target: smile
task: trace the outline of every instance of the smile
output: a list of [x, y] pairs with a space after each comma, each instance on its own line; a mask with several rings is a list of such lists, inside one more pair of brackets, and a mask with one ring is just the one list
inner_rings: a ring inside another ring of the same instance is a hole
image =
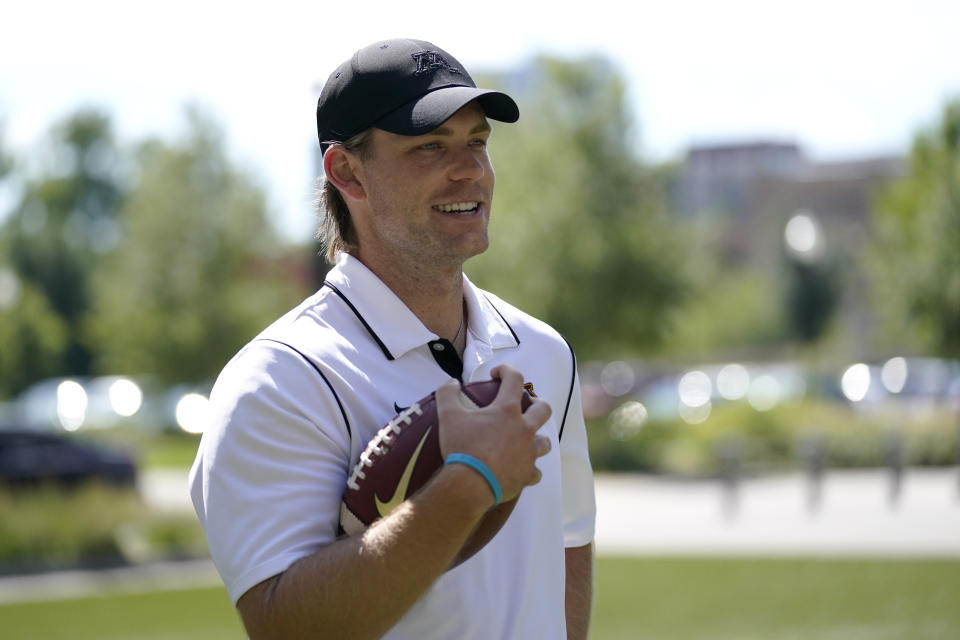
[[432, 209], [445, 213], [471, 214], [477, 211], [480, 205], [479, 202], [472, 201], [468, 202], [463, 202], [440, 205], [434, 205]]

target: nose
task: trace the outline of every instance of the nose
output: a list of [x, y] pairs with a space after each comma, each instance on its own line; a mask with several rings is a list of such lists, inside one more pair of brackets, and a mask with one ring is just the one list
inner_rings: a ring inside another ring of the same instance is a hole
[[450, 176], [451, 180], [458, 181], [468, 180], [473, 181], [479, 180], [485, 176], [489, 169], [489, 161], [485, 151], [486, 150], [467, 147], [458, 151], [453, 159], [451, 167]]

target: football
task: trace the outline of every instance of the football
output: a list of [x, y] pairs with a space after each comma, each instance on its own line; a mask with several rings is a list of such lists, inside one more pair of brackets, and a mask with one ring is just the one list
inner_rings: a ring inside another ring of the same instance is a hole
[[[423, 486], [443, 464], [439, 442], [437, 409], [434, 394], [432, 393], [398, 414], [371, 439], [350, 474], [341, 505], [340, 526], [346, 534], [353, 535], [363, 531], [376, 520], [384, 516]], [[498, 505], [487, 513], [462, 548], [450, 568], [458, 565], [472, 556], [493, 538], [507, 520], [516, 503], [514, 499]], [[465, 407], [473, 409], [488, 405], [497, 395], [501, 381], [494, 379], [461, 385], [460, 398]], [[526, 390], [522, 398], [522, 408], [525, 412], [532, 402]]]

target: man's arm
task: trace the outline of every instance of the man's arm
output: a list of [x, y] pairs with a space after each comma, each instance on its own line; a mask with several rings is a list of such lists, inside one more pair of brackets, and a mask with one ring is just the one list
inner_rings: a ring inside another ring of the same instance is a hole
[[568, 640], [587, 640], [591, 614], [593, 583], [593, 549], [592, 544], [579, 547], [569, 547], [565, 548], [566, 570], [566, 584], [565, 605], [567, 636]]
[[[251, 639], [308, 637], [377, 638], [394, 625], [448, 567], [494, 500], [488, 484], [476, 471], [461, 464], [444, 467], [415, 495], [360, 535], [337, 540], [292, 565], [284, 572], [252, 587], [236, 603]], [[517, 496], [523, 488], [541, 479], [534, 461], [549, 451], [549, 439], [535, 434], [550, 416], [550, 408], [545, 402], [535, 402], [525, 413], [521, 411], [522, 375], [507, 366], [492, 374], [502, 379], [501, 392], [489, 406], [471, 411], [460, 404], [459, 386], [455, 381], [437, 390], [441, 451], [469, 453], [486, 463], [500, 482], [505, 502]]]
[[371, 638], [379, 637], [394, 625], [450, 564], [492, 501], [489, 489], [480, 475], [461, 465], [453, 465], [445, 468], [415, 496], [402, 504], [387, 517], [377, 522], [361, 535], [340, 539], [292, 565], [288, 570], [253, 587], [239, 599], [237, 606], [251, 639], [304, 637]]

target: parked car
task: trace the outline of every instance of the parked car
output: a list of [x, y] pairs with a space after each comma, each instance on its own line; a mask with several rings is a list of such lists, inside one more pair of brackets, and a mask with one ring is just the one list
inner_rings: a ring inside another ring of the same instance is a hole
[[82, 441], [68, 435], [20, 429], [0, 430], [0, 484], [14, 488], [50, 484], [66, 487], [72, 487], [94, 480], [117, 486], [134, 486], [136, 481], [136, 467], [132, 459], [125, 455], [95, 444]]

